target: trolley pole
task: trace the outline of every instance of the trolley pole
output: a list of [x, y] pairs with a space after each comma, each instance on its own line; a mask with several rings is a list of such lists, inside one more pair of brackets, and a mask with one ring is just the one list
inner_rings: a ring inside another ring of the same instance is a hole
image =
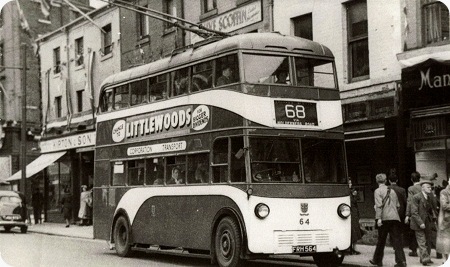
[[27, 139], [26, 141], [27, 117], [27, 110], [26, 106], [27, 102], [26, 88], [27, 78], [27, 65], [26, 55], [27, 45], [24, 43], [21, 44], [22, 60], [22, 69], [21, 67], [22, 73], [21, 89], [22, 97], [22, 111], [21, 134], [21, 148], [20, 152], [21, 164], [21, 175], [20, 190], [26, 197], [26, 164], [27, 166], [26, 154], [27, 144], [26, 146]]

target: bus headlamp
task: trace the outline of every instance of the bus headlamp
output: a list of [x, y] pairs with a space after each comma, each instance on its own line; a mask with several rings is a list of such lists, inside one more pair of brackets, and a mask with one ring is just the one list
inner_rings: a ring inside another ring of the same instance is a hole
[[346, 204], [340, 204], [338, 208], [338, 214], [341, 218], [345, 219], [349, 217], [351, 214], [350, 206]]
[[255, 214], [258, 218], [263, 219], [267, 217], [269, 215], [270, 211], [269, 207], [265, 204], [263, 203], [259, 203], [255, 208]]

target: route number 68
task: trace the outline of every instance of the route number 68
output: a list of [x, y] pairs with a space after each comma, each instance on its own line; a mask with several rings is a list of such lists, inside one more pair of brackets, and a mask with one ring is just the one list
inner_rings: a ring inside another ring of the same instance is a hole
[[285, 107], [285, 113], [286, 117], [292, 119], [292, 118], [303, 119], [306, 117], [305, 108], [303, 105], [296, 105], [286, 104]]

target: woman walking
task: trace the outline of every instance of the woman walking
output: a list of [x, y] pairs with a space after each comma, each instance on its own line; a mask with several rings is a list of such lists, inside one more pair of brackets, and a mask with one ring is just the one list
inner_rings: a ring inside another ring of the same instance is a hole
[[441, 190], [440, 195], [440, 209], [438, 219], [438, 228], [436, 244], [436, 249], [437, 253], [444, 254], [444, 263], [448, 258], [450, 251], [450, 185], [448, 185], [443, 189]]

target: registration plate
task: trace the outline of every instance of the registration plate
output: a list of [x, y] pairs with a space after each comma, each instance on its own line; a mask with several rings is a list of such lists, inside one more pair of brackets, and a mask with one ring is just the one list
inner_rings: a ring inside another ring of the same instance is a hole
[[292, 252], [295, 253], [313, 253], [317, 251], [317, 249], [316, 245], [300, 245], [298, 246], [293, 246], [292, 248]]

